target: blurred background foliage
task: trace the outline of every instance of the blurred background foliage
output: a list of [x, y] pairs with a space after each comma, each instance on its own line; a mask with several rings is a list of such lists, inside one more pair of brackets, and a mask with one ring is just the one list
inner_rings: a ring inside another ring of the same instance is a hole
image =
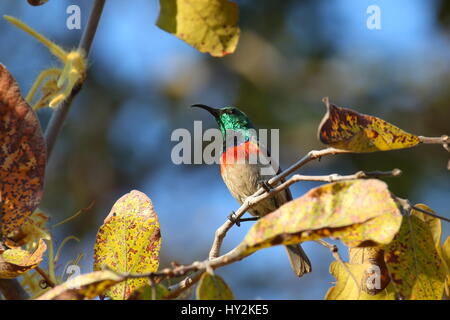
[[[166, 267], [172, 259], [182, 264], [206, 258], [215, 230], [238, 205], [223, 185], [217, 165], [173, 165], [170, 158], [171, 148], [177, 143], [170, 141], [171, 132], [178, 127], [192, 129], [194, 120], [203, 120], [205, 129], [216, 125], [207, 113], [187, 108], [194, 102], [218, 107], [230, 105], [242, 108], [259, 128], [280, 128], [281, 162], [285, 167], [310, 150], [322, 147], [316, 137], [317, 127], [325, 111], [321, 98], [328, 95], [333, 103], [378, 116], [412, 133], [434, 137], [450, 133], [450, 6], [448, 0], [380, 0], [236, 1], [240, 7], [241, 38], [236, 53], [221, 59], [202, 54], [155, 26], [159, 5], [157, 0], [109, 0], [106, 5], [91, 54], [88, 79], [74, 104], [47, 169], [45, 196], [41, 206], [54, 224], [94, 202], [93, 208], [76, 219], [54, 230], [57, 243], [69, 235], [78, 236], [82, 242], [68, 242], [60, 262], [58, 272], [63, 272], [64, 263], [82, 253], [86, 254], [81, 261], [82, 272], [92, 271], [92, 254], [96, 231], [116, 200], [131, 189], [140, 189], [151, 198], [159, 216], [163, 238], [161, 267]], [[310, 164], [301, 171], [306, 174], [352, 173], [358, 170], [388, 170], [398, 167], [404, 171], [403, 177], [386, 181], [394, 193], [415, 203], [424, 202], [442, 215], [449, 215], [450, 172], [445, 169], [449, 156], [440, 146], [420, 146], [414, 149], [373, 154], [341, 155]], [[272, 298], [277, 299], [322, 299], [334, 279], [327, 271], [332, 258], [327, 250], [314, 243], [305, 243], [305, 248], [313, 262], [313, 273], [298, 280], [291, 271], [283, 249], [277, 247], [264, 250], [219, 271], [231, 287], [238, 299]], [[75, 47], [81, 35], [81, 30], [68, 30], [65, 25], [67, 6], [74, 3], [80, 5], [83, 26], [89, 14], [91, 1], [50, 0], [44, 7], [30, 7], [26, 1], [4, 0], [0, 2], [0, 13], [18, 17], [65, 48]], [[56, 63], [44, 47], [2, 19], [0, 23], [0, 60], [16, 77], [25, 94], [40, 71]], [[367, 7], [373, 3], [381, 7], [381, 30], [367, 30]], [[241, 241], [250, 223], [231, 230], [222, 250], [228, 250]], [[301, 183], [292, 189], [297, 198], [317, 183]], [[50, 109], [43, 109], [38, 112], [44, 128], [51, 113]], [[444, 223], [444, 235], [449, 236], [449, 225]], [[346, 256], [346, 249], [341, 246], [341, 253]]]

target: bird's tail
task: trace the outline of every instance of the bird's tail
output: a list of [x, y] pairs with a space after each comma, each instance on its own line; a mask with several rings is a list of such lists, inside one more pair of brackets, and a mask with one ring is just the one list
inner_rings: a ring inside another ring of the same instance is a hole
[[299, 244], [295, 244], [297, 245], [289, 245], [285, 246], [290, 262], [292, 268], [297, 276], [300, 277], [307, 273], [311, 272], [312, 270], [311, 262], [302, 248]]

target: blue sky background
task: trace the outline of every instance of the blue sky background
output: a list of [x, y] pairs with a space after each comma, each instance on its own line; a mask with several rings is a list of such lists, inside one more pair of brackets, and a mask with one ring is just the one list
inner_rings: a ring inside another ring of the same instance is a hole
[[[260, 127], [281, 128], [282, 146], [281, 162], [285, 167], [310, 150], [321, 147], [314, 134], [323, 112], [321, 97], [330, 95], [338, 105], [350, 105], [355, 109], [382, 117], [411, 132], [427, 135], [448, 134], [449, 106], [445, 100], [450, 72], [450, 35], [436, 21], [437, 1], [404, 0], [390, 1], [298, 1], [280, 7], [283, 22], [278, 31], [264, 33], [273, 21], [269, 17], [266, 25], [256, 18], [261, 16], [270, 17], [268, 9], [257, 1], [240, 1], [242, 36], [236, 53], [223, 59], [214, 59], [197, 51], [155, 25], [159, 9], [158, 1], [139, 0], [127, 1], [107, 1], [90, 56], [89, 81], [75, 102], [49, 167], [43, 208], [56, 222], [84, 207], [92, 200], [97, 201], [94, 209], [72, 225], [67, 225], [55, 230], [58, 243], [67, 235], [73, 234], [82, 238], [81, 242], [68, 244], [63, 256], [66, 261], [83, 251], [82, 270], [87, 273], [92, 267], [92, 250], [96, 230], [117, 198], [132, 189], [140, 189], [151, 198], [159, 216], [163, 237], [162, 266], [171, 260], [186, 263], [207, 257], [215, 230], [238, 205], [222, 183], [218, 167], [205, 165], [175, 166], [170, 161], [171, 131], [182, 126], [191, 130], [193, 120], [204, 120], [204, 128], [215, 125], [207, 115], [187, 108], [191, 103], [202, 103], [214, 106], [239, 105]], [[327, 269], [333, 259], [327, 250], [314, 243], [305, 243], [304, 247], [313, 262], [314, 273], [298, 279], [291, 273], [283, 248], [277, 247], [263, 250], [242, 261], [218, 271], [241, 299], [322, 299], [333, 281]], [[362, 169], [369, 170], [403, 168], [406, 182], [414, 182], [414, 186], [395, 185], [401, 196], [410, 198], [414, 202], [425, 202], [442, 215], [449, 215], [449, 172], [445, 170], [445, 152], [437, 146], [422, 146], [401, 155], [397, 152], [338, 159], [325, 159], [302, 170], [307, 174], [350, 173]], [[82, 30], [68, 30], [65, 26], [67, 5], [75, 3], [81, 6], [83, 27], [89, 14], [90, 1], [51, 1], [42, 7], [31, 7], [24, 1], [3, 0], [0, 4], [0, 13], [18, 17], [51, 39], [67, 48], [76, 47]], [[14, 74], [25, 94], [41, 70], [57, 63], [42, 45], [3, 20], [0, 24], [0, 61]], [[382, 30], [366, 29], [367, 7], [373, 3], [381, 8]], [[250, 224], [231, 230], [224, 243], [223, 252], [231, 249], [242, 240]], [[303, 182], [292, 187], [294, 196], [299, 196], [317, 184]], [[428, 106], [438, 94], [445, 101], [430, 111]], [[45, 125], [51, 110], [40, 110], [39, 115]], [[444, 223], [445, 235], [449, 234], [449, 225]], [[346, 257], [345, 248], [341, 247], [341, 254]], [[247, 61], [255, 64], [250, 70]]]

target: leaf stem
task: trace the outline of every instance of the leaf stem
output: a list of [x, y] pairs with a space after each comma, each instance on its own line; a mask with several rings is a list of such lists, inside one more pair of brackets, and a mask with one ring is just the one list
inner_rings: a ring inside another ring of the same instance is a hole
[[[49, 158], [51, 154], [60, 131], [69, 111], [73, 100], [80, 90], [82, 86], [82, 82], [73, 88], [70, 94], [64, 102], [53, 112], [45, 133], [45, 138], [47, 146], [47, 158]], [[80, 41], [79, 46], [80, 49], [84, 50], [86, 58], [88, 57], [97, 28], [103, 9], [106, 0], [95, 0], [88, 22], [87, 26]]]

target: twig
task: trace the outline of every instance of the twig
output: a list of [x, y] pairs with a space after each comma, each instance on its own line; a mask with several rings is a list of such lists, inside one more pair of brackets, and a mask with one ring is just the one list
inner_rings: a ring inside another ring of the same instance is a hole
[[43, 279], [43, 280], [47, 285], [48, 286], [53, 288], [57, 285], [51, 280], [49, 276], [42, 268], [38, 267], [35, 268], [35, 269], [37, 273], [39, 273]]
[[[240, 219], [254, 204], [254, 199], [267, 191], [262, 187], [251, 196], [246, 198], [246, 199], [234, 214], [234, 221], [229, 220], [228, 220], [216, 230], [213, 244], [209, 254], [209, 259], [214, 259], [220, 255], [220, 250], [224, 238], [229, 229], [231, 229], [235, 223], [235, 221]], [[271, 187], [304, 165], [311, 161], [327, 155], [332, 155], [342, 153], [348, 153], [348, 151], [331, 148], [327, 148], [319, 151], [314, 150], [310, 152], [291, 166], [279, 174], [271, 178], [267, 183]]]
[[443, 220], [447, 222], [450, 222], [450, 219], [436, 214], [416, 206], [412, 205], [411, 204], [407, 199], [404, 199], [394, 196], [395, 198], [403, 208], [406, 212], [408, 212], [412, 209], [421, 212], [425, 214], [441, 220]]
[[[257, 203], [267, 198], [271, 197], [276, 193], [287, 188], [292, 184], [299, 181], [322, 181], [329, 182], [352, 179], [374, 177], [397, 176], [401, 174], [401, 172], [398, 168], [389, 172], [375, 172], [369, 173], [359, 172], [353, 175], [349, 176], [330, 175], [326, 176], [309, 176], [295, 175], [290, 179], [277, 186], [268, 192], [262, 187], [256, 192], [252, 196], [248, 197], [233, 215], [233, 221], [228, 220], [216, 230], [214, 241], [209, 254], [210, 259], [213, 259], [219, 256], [223, 240], [226, 234], [241, 217], [253, 206]], [[332, 148], [328, 148], [318, 151], [310, 151], [307, 155], [279, 174], [268, 181], [268, 186], [273, 186], [280, 181], [304, 165], [313, 160], [320, 158], [324, 156], [345, 153], [349, 153], [348, 151]]]
[[200, 280], [201, 276], [202, 276], [203, 272], [198, 272], [193, 275], [187, 277], [183, 280], [177, 284], [169, 288], [170, 292], [170, 294], [166, 296], [165, 295], [165, 299], [174, 299], [180, 295], [183, 292], [191, 287]]
[[345, 263], [339, 253], [338, 247], [335, 245], [329, 243], [321, 239], [315, 241], [320, 244], [329, 249], [335, 259], [336, 260], [340, 263], [341, 263], [344, 268], [351, 277], [355, 283], [357, 287], [359, 293], [361, 290], [360, 285], [353, 273], [351, 271]]
[[[54, 146], [60, 131], [69, 111], [73, 100], [81, 89], [83, 83], [80, 83], [74, 87], [67, 99], [63, 101], [61, 105], [54, 111], [48, 124], [45, 134], [45, 138], [47, 146], [47, 158], [49, 158]], [[84, 50], [86, 57], [88, 57], [101, 15], [106, 0], [95, 0], [89, 19], [88, 23], [79, 44], [79, 48]]]
[[450, 138], [448, 135], [444, 135], [440, 137], [429, 137], [419, 136], [419, 139], [421, 143], [428, 144], [441, 144], [446, 150], [450, 152], [450, 146], [449, 148], [450, 142]]
[[[171, 268], [166, 268], [159, 271], [139, 274], [129, 273], [120, 273], [106, 266], [106, 270], [113, 272], [123, 278], [121, 281], [128, 279], [144, 278], [148, 278], [152, 281], [157, 282], [167, 279], [186, 276], [193, 272], [197, 272], [201, 273], [215, 269], [235, 262], [243, 259], [244, 258], [238, 248], [234, 248], [234, 249], [219, 257], [211, 260], [208, 259], [203, 261], [196, 261], [188, 265], [178, 265]], [[197, 274], [193, 277], [188, 277], [192, 279], [190, 280], [185, 279], [176, 287], [175, 290], [179, 290], [178, 294], [192, 285], [197, 282], [200, 276]]]

